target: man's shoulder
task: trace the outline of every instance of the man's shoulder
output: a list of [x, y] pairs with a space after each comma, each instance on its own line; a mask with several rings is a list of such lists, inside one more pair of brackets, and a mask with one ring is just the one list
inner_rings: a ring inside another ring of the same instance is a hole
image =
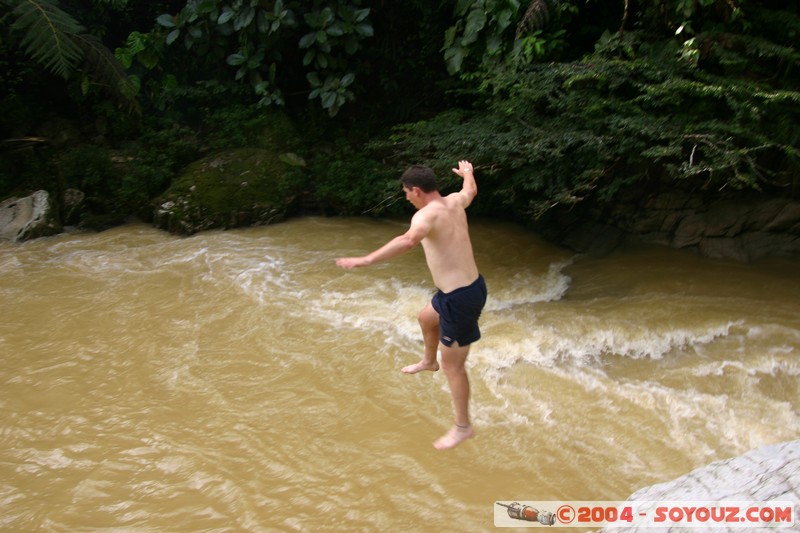
[[448, 207], [456, 206], [457, 207], [465, 210], [470, 204], [474, 196], [466, 193], [463, 190], [455, 192], [449, 194], [444, 198], [447, 203]]

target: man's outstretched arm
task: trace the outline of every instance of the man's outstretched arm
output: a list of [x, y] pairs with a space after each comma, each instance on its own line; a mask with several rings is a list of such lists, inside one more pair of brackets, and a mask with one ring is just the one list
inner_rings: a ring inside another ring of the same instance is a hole
[[407, 232], [394, 238], [378, 249], [365, 256], [340, 258], [336, 260], [337, 266], [346, 269], [369, 266], [379, 262], [385, 261], [406, 253], [416, 246], [427, 235], [430, 230], [429, 225], [424, 217], [419, 217], [415, 216], [412, 220], [411, 226]]
[[463, 207], [465, 208], [469, 206], [477, 194], [477, 184], [474, 175], [474, 167], [469, 161], [461, 160], [458, 168], [453, 168], [452, 171], [462, 177], [463, 181], [461, 190], [457, 193], [462, 199]]

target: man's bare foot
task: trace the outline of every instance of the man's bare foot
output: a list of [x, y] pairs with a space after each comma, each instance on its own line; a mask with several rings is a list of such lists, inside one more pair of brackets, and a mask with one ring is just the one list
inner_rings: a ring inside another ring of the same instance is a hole
[[414, 374], [423, 371], [431, 371], [436, 372], [439, 368], [439, 364], [435, 361], [429, 364], [423, 361], [418, 362], [418, 363], [404, 367], [400, 370], [404, 373], [409, 374]]
[[449, 449], [453, 448], [465, 440], [472, 438], [475, 434], [471, 424], [465, 427], [454, 425], [445, 435], [441, 437], [433, 444], [436, 449], [441, 450]]

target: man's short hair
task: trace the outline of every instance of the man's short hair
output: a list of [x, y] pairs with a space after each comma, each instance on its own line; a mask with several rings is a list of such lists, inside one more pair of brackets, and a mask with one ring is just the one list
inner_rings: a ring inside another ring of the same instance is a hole
[[435, 173], [432, 168], [424, 165], [412, 165], [401, 175], [400, 180], [403, 185], [407, 188], [419, 187], [422, 191], [427, 193], [435, 191], [438, 189], [436, 177]]

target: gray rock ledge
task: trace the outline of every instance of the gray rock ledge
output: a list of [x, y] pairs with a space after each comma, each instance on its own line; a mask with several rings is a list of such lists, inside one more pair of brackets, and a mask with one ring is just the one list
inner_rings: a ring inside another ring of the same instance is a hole
[[[627, 501], [688, 501], [699, 502], [720, 501], [757, 502], [780, 501], [795, 502], [795, 524], [791, 527], [769, 528], [777, 533], [785, 531], [798, 531], [799, 525], [797, 515], [800, 505], [800, 439], [780, 444], [764, 446], [733, 458], [712, 463], [671, 481], [654, 485], [638, 490], [629, 497]], [[739, 527], [675, 528], [652, 528], [651, 531], [690, 531], [694, 533], [701, 531], [737, 531], [754, 532], [760, 529]], [[600, 530], [604, 532], [618, 532], [639, 531], [640, 528], [607, 527]]]

